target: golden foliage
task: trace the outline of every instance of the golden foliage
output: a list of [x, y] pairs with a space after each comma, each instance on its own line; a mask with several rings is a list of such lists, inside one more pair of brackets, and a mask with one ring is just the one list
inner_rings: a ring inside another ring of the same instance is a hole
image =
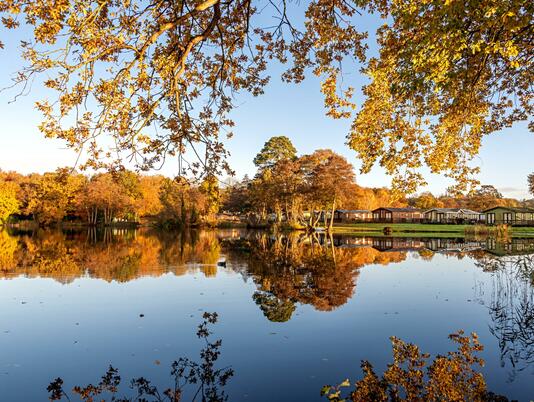
[[349, 379], [336, 387], [325, 386], [321, 392], [332, 402], [352, 401], [356, 402], [365, 401], [408, 401], [412, 402], [435, 401], [490, 401], [493, 394], [487, 393], [485, 381], [481, 373], [476, 370], [476, 366], [484, 366], [484, 361], [476, 355], [484, 349], [478, 340], [478, 336], [474, 333], [469, 336], [464, 336], [463, 330], [448, 336], [457, 346], [457, 350], [450, 352], [443, 356], [439, 355], [430, 361], [430, 355], [421, 352], [415, 344], [407, 343], [395, 337], [391, 337], [393, 349], [393, 363], [388, 364], [388, 368], [381, 377], [377, 376], [368, 360], [362, 362], [363, 377], [354, 384], [355, 389], [346, 397], [342, 395], [342, 389], [351, 386]]
[[5, 180], [0, 177], [0, 226], [6, 223], [9, 217], [13, 214], [19, 211], [19, 202], [17, 198], [18, 185], [14, 182]]
[[348, 138], [350, 147], [356, 151], [363, 162], [362, 171], [367, 173], [377, 162], [393, 177], [394, 188], [404, 192], [413, 192], [417, 186], [426, 183], [418, 169], [425, 164], [434, 173], [443, 173], [456, 180], [455, 190], [462, 191], [473, 187], [476, 182], [472, 175], [479, 170], [469, 162], [478, 154], [483, 136], [532, 117], [533, 108], [531, 83], [534, 79], [532, 60], [533, 49], [532, 36], [533, 11], [530, 3], [521, 1], [418, 1], [363, 1], [365, 9], [377, 11], [390, 20], [378, 30], [379, 56], [370, 60], [364, 71], [372, 81], [363, 89], [366, 100], [356, 118]]
[[[342, 0], [312, 0], [296, 6], [303, 16], [303, 23], [295, 23], [289, 2], [273, 3], [248, 0], [216, 0], [156, 1], [126, 0], [98, 1], [0, 0], [3, 27], [15, 30], [21, 25], [32, 30], [33, 41], [22, 41], [22, 54], [28, 65], [17, 74], [15, 81], [25, 87], [39, 74], [55, 97], [35, 103], [44, 116], [40, 129], [47, 137], [60, 138], [77, 151], [87, 150], [86, 167], [121, 167], [127, 159], [142, 169], [161, 165], [168, 156], [179, 155], [179, 175], [189, 168], [193, 173], [229, 170], [222, 135], [231, 136], [233, 95], [241, 91], [261, 95], [270, 79], [266, 70], [273, 60], [290, 64], [281, 76], [284, 81], [300, 83], [309, 71], [320, 78], [326, 114], [334, 118], [351, 117], [356, 106], [352, 99], [354, 88], [343, 86], [343, 64], [352, 59], [364, 64], [364, 71], [372, 82], [363, 89], [366, 100], [354, 119], [347, 141], [363, 161], [362, 172], [368, 172], [377, 162], [392, 176], [395, 190], [411, 193], [425, 181], [419, 169], [426, 165], [433, 173], [444, 173], [457, 181], [457, 189], [464, 190], [475, 182], [472, 176], [478, 169], [469, 163], [479, 151], [484, 136], [532, 116], [532, 8], [527, 1], [366, 0], [350, 2]], [[379, 55], [366, 61], [367, 33], [357, 30], [357, 14], [380, 13], [385, 23], [377, 30]], [[270, 15], [274, 23], [258, 24]], [[193, 159], [183, 157], [188, 151]]]

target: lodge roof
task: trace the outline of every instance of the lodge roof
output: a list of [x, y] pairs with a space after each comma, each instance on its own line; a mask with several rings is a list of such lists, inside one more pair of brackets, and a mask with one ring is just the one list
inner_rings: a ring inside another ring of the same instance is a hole
[[372, 211], [368, 210], [351, 210], [341, 209], [337, 209], [336, 212], [345, 213], [369, 213]]
[[495, 207], [490, 208], [483, 211], [483, 213], [485, 213], [499, 208], [518, 213], [534, 213], [534, 208], [516, 207], [499, 206], [495, 206]]
[[481, 212], [479, 212], [472, 210], [464, 208], [432, 208], [424, 212], [427, 213], [433, 211], [443, 212], [445, 213], [449, 212], [453, 213], [458, 212], [456, 213], [462, 212], [468, 214], [481, 214]]
[[415, 208], [406, 207], [402, 208], [395, 208], [385, 207], [381, 207], [374, 210], [373, 211], [382, 210], [380, 209], [386, 210], [392, 212], [423, 212], [423, 210]]

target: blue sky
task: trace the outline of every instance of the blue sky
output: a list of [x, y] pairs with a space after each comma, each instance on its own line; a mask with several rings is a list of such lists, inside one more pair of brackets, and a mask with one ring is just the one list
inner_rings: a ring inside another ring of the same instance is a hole
[[[297, 85], [282, 83], [279, 78], [281, 69], [276, 65], [271, 68], [271, 82], [262, 96], [254, 97], [248, 94], [242, 94], [236, 98], [237, 109], [232, 113], [236, 124], [233, 138], [226, 143], [231, 154], [229, 161], [239, 179], [245, 174], [253, 175], [255, 171], [252, 159], [271, 136], [286, 135], [291, 139], [300, 154], [310, 153], [319, 148], [329, 148], [343, 155], [358, 168], [360, 164], [355, 153], [344, 144], [350, 127], [350, 120], [333, 120], [325, 116], [322, 96], [319, 91], [319, 80], [311, 74], [304, 83]], [[34, 107], [35, 101], [42, 98], [43, 90], [36, 84], [30, 94], [10, 104], [16, 91], [0, 91], [0, 118], [3, 124], [0, 145], [0, 170], [16, 170], [24, 173], [50, 171], [60, 166], [72, 166], [77, 156], [60, 141], [43, 138], [37, 127], [41, 117]], [[484, 140], [480, 155], [474, 162], [482, 168], [479, 178], [482, 184], [493, 184], [506, 196], [518, 198], [528, 198], [526, 176], [534, 170], [533, 154], [534, 146], [534, 135], [528, 131], [527, 123], [520, 123], [511, 128], [495, 133]], [[10, 31], [1, 36], [7, 47], [0, 51], [0, 87], [10, 86], [12, 74], [23, 65], [17, 50], [17, 41], [23, 37]], [[389, 186], [390, 178], [377, 166], [368, 175], [356, 175], [359, 185], [376, 187]], [[451, 182], [441, 176], [431, 175], [423, 170], [429, 185], [421, 190], [429, 190], [436, 194], [442, 194]], [[347, 82], [358, 88], [367, 81], [359, 74], [359, 67], [354, 65], [345, 70]], [[375, 29], [378, 20], [367, 17], [361, 19], [362, 29]], [[176, 172], [176, 164], [171, 162], [161, 172], [172, 177]], [[355, 99], [358, 105], [362, 105], [363, 99], [359, 90]], [[371, 46], [372, 54], [377, 49]]]

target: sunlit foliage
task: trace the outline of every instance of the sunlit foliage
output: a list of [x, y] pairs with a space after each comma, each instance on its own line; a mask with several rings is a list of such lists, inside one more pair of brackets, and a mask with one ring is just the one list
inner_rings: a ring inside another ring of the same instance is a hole
[[5, 180], [0, 177], [0, 226], [6, 223], [11, 215], [19, 211], [19, 201], [17, 197], [18, 185], [14, 182]]
[[37, 223], [45, 225], [60, 222], [70, 213], [76, 212], [76, 204], [77, 197], [85, 181], [85, 177], [77, 174], [70, 174], [69, 169], [59, 169], [55, 172], [46, 173], [42, 175], [34, 175], [30, 176], [28, 181], [23, 182], [23, 186], [27, 203], [24, 205], [24, 213], [33, 217]]
[[330, 210], [331, 214], [329, 222], [326, 226], [330, 228], [333, 226], [334, 210], [348, 200], [355, 185], [355, 176], [352, 165], [343, 157], [330, 150], [317, 150], [312, 154], [301, 158], [301, 164], [305, 186], [305, 192], [309, 206], [308, 211], [321, 210]]
[[272, 137], [255, 157], [255, 162], [259, 169], [253, 180], [245, 180], [227, 188], [224, 193], [223, 211], [246, 213], [253, 224], [266, 223], [272, 213], [275, 217], [274, 222], [280, 223], [284, 220], [291, 225], [313, 227], [320, 224], [331, 228], [333, 214], [326, 220], [326, 215], [314, 214], [309, 214], [313, 211], [332, 211], [337, 208], [372, 209], [382, 206], [406, 206], [405, 199], [384, 188], [373, 189], [357, 186], [355, 180], [354, 167], [342, 156], [328, 149], [318, 150], [309, 155], [297, 156], [296, 151], [290, 140], [285, 137]]
[[84, 223], [91, 226], [141, 222], [144, 218], [153, 224], [162, 223], [171, 219], [176, 222], [176, 212], [181, 219], [181, 200], [183, 195], [185, 220], [178, 223], [185, 225], [213, 222], [219, 207], [220, 201], [218, 182], [213, 176], [208, 177], [199, 185], [191, 184], [183, 178], [171, 179], [160, 176], [141, 175], [127, 170], [108, 173], [97, 173], [91, 176], [86, 176], [61, 167], [58, 171], [24, 176], [13, 172], [0, 172], [0, 218], [0, 223], [5, 223], [11, 215], [15, 226], [20, 219], [35, 221], [40, 226], [48, 226], [68, 222], [76, 224]]
[[162, 206], [159, 193], [164, 177], [158, 175], [154, 176], [139, 176], [139, 186], [140, 196], [137, 200], [136, 210], [138, 215], [142, 217], [149, 216], [157, 216], [162, 210]]
[[275, 136], [277, 137], [272, 137], [265, 143], [263, 147], [253, 160], [254, 164], [258, 169], [261, 172], [268, 169], [272, 169], [275, 165], [277, 163], [281, 161], [290, 161], [296, 159], [297, 155], [297, 151], [289, 138], [285, 136]]
[[[353, 60], [363, 64], [363, 70], [372, 82], [363, 89], [366, 100], [355, 117], [347, 141], [363, 162], [362, 173], [379, 163], [392, 176], [394, 189], [412, 193], [424, 180], [419, 168], [427, 165], [433, 173], [444, 173], [456, 180], [458, 190], [469, 189], [477, 168], [470, 163], [479, 150], [483, 136], [532, 116], [532, 19], [534, 14], [530, 2], [521, 0], [494, 1], [424, 0], [397, 1], [379, 0], [312, 0], [294, 5], [284, 0], [279, 3], [245, 0], [218, 0], [156, 1], [126, 0], [94, 1], [0, 0], [0, 11], [5, 29], [26, 26], [32, 35], [20, 44], [26, 65], [15, 78], [23, 94], [37, 76], [51, 92], [50, 100], [39, 100], [36, 107], [44, 114], [40, 129], [47, 137], [60, 138], [77, 151], [87, 153], [86, 166], [115, 168], [129, 162], [144, 170], [162, 164], [168, 156], [179, 156], [178, 175], [189, 169], [194, 173], [230, 170], [225, 158], [224, 136], [231, 136], [234, 94], [245, 91], [259, 96], [270, 80], [266, 70], [273, 61], [288, 63], [281, 79], [298, 84], [310, 73], [321, 78], [326, 114], [334, 118], [354, 117], [353, 87], [343, 85], [342, 72], [355, 68]], [[379, 56], [365, 60], [367, 33], [359, 31], [359, 14], [380, 13], [384, 23], [378, 30]]]
[[472, 401], [476, 402], [491, 401], [507, 401], [507, 399], [493, 394], [487, 391], [483, 375], [478, 371], [478, 367], [484, 366], [484, 362], [478, 355], [483, 349], [475, 333], [465, 337], [462, 330], [448, 336], [451, 340], [457, 344], [457, 350], [450, 352], [445, 355], [439, 355], [430, 361], [430, 355], [421, 352], [418, 346], [403, 341], [396, 337], [391, 337], [394, 361], [388, 367], [381, 377], [376, 374], [371, 363], [367, 361], [362, 361], [363, 378], [355, 382], [353, 390], [344, 396], [344, 390], [352, 385], [348, 379], [338, 386], [324, 386], [321, 392], [329, 400], [333, 402], [352, 401], [375, 401], [379, 402], [398, 401]]
[[427, 209], [434, 208], [465, 208], [477, 211], [483, 211], [490, 208], [498, 206], [516, 207], [521, 206], [522, 202], [516, 199], [510, 198], [505, 198], [493, 185], [482, 185], [470, 193], [465, 195], [457, 195], [447, 194], [436, 197], [428, 191], [421, 194], [407, 198], [408, 204], [417, 208]]
[[366, 9], [378, 11], [388, 21], [378, 30], [379, 56], [370, 59], [364, 71], [372, 82], [364, 88], [366, 100], [354, 121], [349, 138], [349, 146], [356, 150], [363, 163], [362, 171], [367, 173], [376, 162], [394, 176], [393, 183], [395, 188], [410, 192], [425, 181], [418, 168], [427, 165], [433, 173], [443, 173], [456, 180], [456, 190], [466, 190], [477, 181], [471, 176], [479, 170], [470, 163], [480, 150], [482, 138], [489, 133], [511, 126], [514, 122], [531, 118], [534, 106], [531, 84], [533, 80], [533, 8], [531, 3], [523, 1], [438, 0], [380, 1], [360, 1]]
[[[350, 54], [363, 59], [363, 48], [359, 43], [362, 37], [346, 19], [356, 14], [354, 8], [342, 2], [332, 5], [315, 1], [307, 6], [305, 29], [301, 32], [293, 28], [284, 10], [273, 4], [254, 4], [249, 0], [223, 2], [216, 0], [174, 2], [170, 1], [145, 2], [128, 0], [50, 3], [46, 1], [2, 0], [0, 10], [4, 15], [2, 24], [10, 30], [22, 24], [29, 25], [34, 37], [22, 44], [22, 53], [28, 65], [17, 75], [16, 82], [25, 84], [37, 74], [46, 73], [45, 86], [57, 94], [53, 102], [41, 101], [36, 105], [45, 117], [40, 129], [46, 136], [63, 139], [74, 149], [89, 152], [88, 166], [120, 166], [124, 159], [132, 160], [139, 168], [148, 168], [163, 162], [168, 155], [180, 155], [180, 175], [184, 169], [213, 171], [228, 167], [222, 158], [226, 155], [220, 137], [234, 125], [228, 114], [232, 108], [232, 93], [247, 90], [255, 95], [261, 94], [269, 79], [265, 72], [267, 64], [274, 58], [285, 61], [291, 53], [295, 63], [283, 77], [289, 81], [302, 81], [305, 68], [313, 66], [315, 74], [327, 77], [322, 90], [331, 102], [344, 104], [335, 94], [337, 76], [340, 70], [337, 62]], [[276, 25], [263, 29], [255, 18], [260, 12], [276, 14]], [[110, 148], [103, 138], [107, 133], [114, 139]], [[183, 154], [191, 147], [193, 160], [189, 161]], [[332, 114], [341, 113], [332, 106]]]

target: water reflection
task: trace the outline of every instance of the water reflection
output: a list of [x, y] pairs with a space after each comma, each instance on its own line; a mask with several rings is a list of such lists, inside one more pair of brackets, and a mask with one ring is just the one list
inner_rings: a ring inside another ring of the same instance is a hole
[[[531, 324], [532, 314], [532, 296], [533, 289], [532, 258], [526, 253], [534, 253], [534, 239], [509, 239], [505, 243], [490, 239], [474, 239], [329, 236], [323, 233], [308, 235], [301, 232], [278, 234], [232, 230], [167, 232], [147, 230], [107, 229], [98, 231], [93, 228], [84, 231], [0, 232], [0, 274], [6, 278], [17, 276], [52, 278], [63, 283], [68, 283], [79, 277], [86, 276], [110, 281], [125, 282], [144, 276], [156, 276], [168, 273], [179, 275], [198, 270], [208, 277], [214, 277], [220, 267], [226, 267], [253, 281], [257, 289], [252, 298], [268, 320], [275, 322], [285, 322], [291, 318], [297, 303], [311, 305], [319, 311], [329, 311], [343, 305], [354, 295], [360, 267], [372, 264], [386, 265], [405, 261], [408, 253], [429, 262], [437, 253], [461, 259], [467, 256], [474, 258], [485, 272], [494, 272], [494, 301], [490, 302], [493, 321], [497, 323], [494, 332], [507, 346], [512, 338], [527, 343], [532, 341], [532, 334], [514, 335], [516, 326], [524, 327]], [[518, 321], [518, 311], [525, 313]], [[513, 349], [503, 346], [511, 355]], [[532, 356], [521, 360], [532, 362]]]
[[[86, 402], [92, 402], [105, 396], [109, 401], [161, 401], [178, 402], [192, 396], [191, 402], [199, 400], [207, 402], [225, 402], [229, 399], [224, 387], [234, 375], [234, 370], [230, 367], [217, 368], [216, 365], [221, 353], [222, 339], [212, 341], [210, 337], [213, 333], [211, 328], [218, 320], [218, 314], [205, 312], [202, 321], [197, 328], [196, 336], [204, 342], [204, 346], [200, 351], [200, 363], [186, 357], [182, 357], [172, 363], [170, 374], [172, 386], [161, 390], [144, 377], [135, 378], [130, 381], [130, 386], [136, 398], [124, 397], [117, 397], [121, 380], [119, 370], [110, 365], [105, 375], [101, 377], [101, 381], [96, 385], [90, 384], [83, 386], [77, 385], [72, 388], [72, 396], [78, 395], [80, 399]], [[63, 378], [58, 377], [48, 385], [49, 400], [54, 401], [65, 400], [70, 401], [69, 392], [65, 390]], [[193, 389], [185, 389], [189, 387]]]
[[491, 273], [491, 292], [488, 298], [485, 294], [479, 295], [479, 299], [488, 309], [491, 319], [489, 326], [490, 333], [497, 338], [500, 350], [501, 367], [506, 367], [509, 363], [508, 380], [513, 382], [518, 372], [531, 368], [534, 363], [534, 255], [516, 255], [500, 257], [492, 255], [485, 255], [475, 263], [485, 271]]
[[49, 277], [66, 284], [79, 277], [86, 276], [112, 281], [125, 282], [143, 276], [155, 276], [170, 272], [180, 275], [197, 268], [207, 276], [214, 276], [216, 272], [216, 264], [220, 255], [220, 243], [215, 232], [186, 232], [178, 233], [146, 232], [142, 233], [132, 230], [109, 230], [97, 231], [93, 229], [81, 232], [42, 231], [10, 234], [0, 231], [0, 272], [5, 278], [22, 275], [29, 277]]
[[[283, 364], [308, 376], [343, 368], [334, 378], [348, 374], [345, 349], [364, 356], [369, 351], [377, 355], [383, 348], [378, 340], [393, 335], [417, 335], [431, 342], [452, 330], [473, 328], [484, 335], [492, 357], [486, 360], [494, 384], [505, 371], [513, 390], [519, 394], [530, 377], [529, 368], [534, 366], [534, 238], [513, 238], [498, 242], [493, 239], [475, 239], [330, 236], [320, 233], [310, 236], [298, 232], [285, 234], [232, 230], [175, 232], [116, 230], [103, 231], [37, 232], [0, 233], [0, 279], [48, 277], [66, 285], [78, 278], [95, 278], [101, 281], [82, 280], [74, 286], [61, 286], [51, 281], [23, 281], [4, 281], [4, 289], [11, 292], [5, 297], [4, 322], [2, 336], [7, 345], [19, 345], [11, 363], [16, 364], [24, 343], [29, 343], [33, 330], [22, 328], [42, 318], [42, 332], [50, 331], [49, 320], [59, 315], [59, 322], [79, 322], [78, 312], [68, 304], [89, 313], [96, 331], [84, 341], [94, 347], [86, 353], [104, 349], [105, 342], [129, 341], [114, 332], [140, 333], [151, 341], [148, 351], [172, 341], [156, 339], [152, 329], [174, 325], [173, 334], [201, 309], [225, 310], [229, 321], [225, 329], [233, 359], [241, 360], [241, 376], [253, 371], [256, 355], [250, 359], [240, 351], [246, 344], [259, 358], [278, 365], [276, 351], [284, 350]], [[89, 288], [98, 289], [101, 299], [121, 307], [120, 313], [101, 320], [103, 308], [83, 310], [85, 298], [93, 295]], [[53, 339], [78, 341], [78, 326], [73, 324], [75, 331], [65, 327], [48, 335]], [[132, 356], [120, 352], [121, 367], [135, 367]], [[160, 280], [134, 281], [139, 278], [165, 275], [184, 276], [178, 279], [167, 277]], [[325, 358], [335, 360], [338, 346], [344, 350], [329, 367]], [[251, 376], [235, 387], [242, 388], [255, 379]], [[331, 353], [317, 355], [317, 344]], [[131, 338], [135, 347], [146, 338]], [[473, 277], [478, 304], [473, 303]], [[90, 339], [106, 334], [100, 344]], [[32, 302], [23, 305], [21, 297], [32, 298]], [[141, 311], [154, 321], [138, 318]], [[35, 343], [39, 353], [48, 347]], [[136, 297], [143, 292], [145, 299], [138, 303]], [[336, 314], [319, 314], [315, 311], [334, 311]], [[158, 308], [149, 312], [152, 301]], [[258, 342], [268, 346], [254, 349]], [[218, 280], [199, 280], [202, 276]], [[345, 329], [341, 334], [333, 327]]]
[[268, 292], [283, 300], [292, 300], [314, 305], [321, 310], [330, 310], [344, 303], [353, 293], [359, 268], [371, 264], [385, 265], [405, 261], [409, 252], [430, 261], [436, 253], [454, 256], [461, 259], [468, 255], [486, 265], [505, 262], [500, 257], [534, 254], [534, 238], [513, 238], [501, 243], [495, 239], [407, 238], [385, 237], [329, 236], [323, 233], [309, 235], [299, 232], [277, 235], [260, 232], [233, 230], [166, 232], [151, 230], [112, 229], [98, 230], [92, 228], [87, 230], [71, 231], [0, 232], [0, 275], [7, 278], [15, 276], [48, 277], [67, 283], [78, 277], [85, 276], [112, 281], [125, 282], [144, 276], [155, 276], [170, 272], [179, 275], [198, 269], [209, 277], [216, 275], [218, 267], [225, 267], [228, 262], [231, 269], [253, 279], [261, 292]]
[[354, 294], [360, 267], [370, 264], [386, 264], [403, 261], [407, 257], [405, 252], [382, 253], [374, 248], [366, 247], [348, 248], [340, 246], [340, 239], [321, 235], [309, 236], [297, 232], [286, 235], [270, 235], [263, 233], [255, 233], [241, 238], [224, 241], [227, 257], [234, 269], [244, 268], [243, 276], [250, 277], [256, 284], [259, 290], [252, 296], [267, 318], [272, 321], [287, 321], [294, 310], [295, 303], [309, 304], [321, 311], [329, 311], [346, 303]]

